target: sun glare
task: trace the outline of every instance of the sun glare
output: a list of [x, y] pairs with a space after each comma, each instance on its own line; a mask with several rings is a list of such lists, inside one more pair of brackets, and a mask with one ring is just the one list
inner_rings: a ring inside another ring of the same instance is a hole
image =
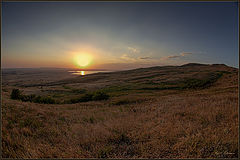
[[79, 67], [87, 67], [92, 61], [92, 56], [88, 54], [79, 54], [73, 59], [75, 60], [75, 64]]
[[85, 71], [81, 71], [81, 75], [85, 75]]

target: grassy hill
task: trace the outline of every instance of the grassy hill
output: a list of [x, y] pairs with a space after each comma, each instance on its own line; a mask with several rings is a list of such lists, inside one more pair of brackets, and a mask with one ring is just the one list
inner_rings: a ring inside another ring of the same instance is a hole
[[[3, 157], [8, 158], [98, 158], [236, 158], [238, 154], [238, 69], [221, 64], [210, 65], [191, 63], [180, 66], [161, 66], [123, 71], [103, 73], [98, 73], [82, 76], [69, 76], [64, 71], [38, 72], [33, 70], [27, 72], [13, 71], [3, 73], [2, 100], [2, 137]], [[33, 95], [41, 99], [24, 102], [24, 98], [16, 99], [11, 99], [11, 93], [13, 89], [19, 89], [22, 97]], [[43, 101], [47, 97], [53, 100], [51, 104], [45, 104], [49, 101]]]

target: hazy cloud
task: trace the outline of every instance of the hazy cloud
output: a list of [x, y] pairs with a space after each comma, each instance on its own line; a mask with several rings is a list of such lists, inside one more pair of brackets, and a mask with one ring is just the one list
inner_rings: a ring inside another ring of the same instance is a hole
[[193, 53], [189, 52], [183, 52], [179, 54], [182, 56], [191, 55]]
[[128, 50], [132, 53], [139, 53], [139, 50], [136, 48], [132, 47], [128, 47]]
[[131, 61], [135, 61], [136, 59], [128, 56], [127, 54], [123, 54], [120, 58], [124, 60]]
[[147, 56], [145, 57], [139, 57], [139, 59], [151, 59], [151, 57]]
[[141, 57], [132, 57], [127, 54], [123, 54], [120, 58], [123, 60], [131, 62], [142, 62], [142, 60], [148, 60], [153, 59], [149, 56]]
[[182, 57], [193, 54], [190, 52], [183, 52], [178, 55], [173, 55], [161, 58], [163, 60], [169, 59], [173, 59]]
[[117, 70], [124, 70], [131, 69], [142, 68], [156, 66], [162, 65], [166, 65], [166, 63], [156, 62], [158, 63], [130, 63], [127, 62], [123, 63], [108, 63], [100, 64], [97, 66], [95, 67], [104, 69]]
[[174, 56], [169, 56], [165, 58], [170, 59], [181, 57], [180, 55], [172, 55]]

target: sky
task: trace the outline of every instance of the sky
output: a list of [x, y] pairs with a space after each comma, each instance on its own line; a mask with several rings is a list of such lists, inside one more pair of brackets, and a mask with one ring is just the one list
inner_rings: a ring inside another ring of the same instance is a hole
[[134, 68], [154, 66], [173, 65], [180, 65], [188, 63], [202, 63], [211, 64], [218, 63], [238, 67], [238, 6], [237, 2], [2, 2], [2, 37], [1, 60], [3, 68], [17, 68], [54, 67], [67, 68], [110, 69], [120, 70]]

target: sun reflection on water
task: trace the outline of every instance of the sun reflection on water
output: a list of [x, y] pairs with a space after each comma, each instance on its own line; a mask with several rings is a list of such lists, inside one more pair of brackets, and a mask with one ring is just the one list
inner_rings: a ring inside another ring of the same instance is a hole
[[73, 73], [71, 74], [80, 75], [85, 75], [85, 71], [68, 71]]
[[74, 75], [79, 75], [83, 76], [89, 74], [97, 73], [102, 72], [112, 72], [110, 71], [67, 71]]

